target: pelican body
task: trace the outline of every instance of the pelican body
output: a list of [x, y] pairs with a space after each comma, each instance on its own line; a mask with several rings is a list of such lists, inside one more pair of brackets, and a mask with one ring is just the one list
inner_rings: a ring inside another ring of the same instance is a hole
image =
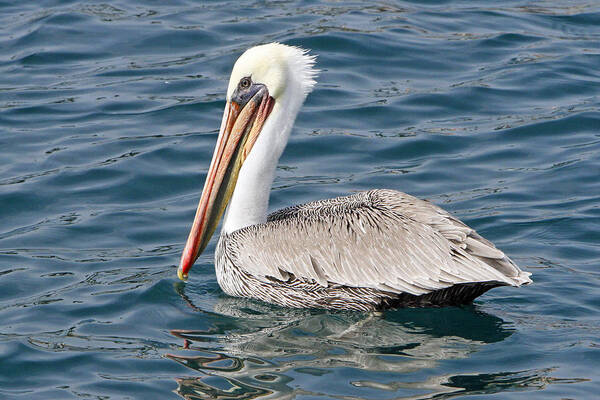
[[197, 211], [178, 269], [179, 278], [186, 281], [193, 263], [206, 247], [224, 213], [222, 229], [215, 253], [215, 267], [219, 285], [228, 295], [253, 298], [284, 306], [368, 311], [396, 307], [441, 306], [468, 303], [491, 288], [499, 286], [518, 286], [531, 283], [530, 274], [521, 270], [501, 251], [465, 224], [434, 204], [395, 190], [375, 190], [290, 207], [267, 215], [269, 195], [278, 161], [286, 145], [296, 117], [305, 99], [315, 85], [315, 58], [302, 49], [277, 43], [250, 48], [235, 63], [229, 84], [225, 109], [217, 142]]

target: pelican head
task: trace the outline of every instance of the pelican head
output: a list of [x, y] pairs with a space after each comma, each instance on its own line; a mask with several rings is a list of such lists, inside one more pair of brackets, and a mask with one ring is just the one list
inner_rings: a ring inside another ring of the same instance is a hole
[[304, 100], [315, 84], [314, 56], [308, 55], [306, 50], [277, 43], [271, 43], [250, 48], [239, 57], [235, 64], [231, 75], [227, 92], [226, 104], [218, 138], [195, 217], [178, 269], [178, 277], [183, 280], [187, 279], [189, 271], [197, 258], [204, 250], [213, 234], [234, 192], [241, 170], [258, 140], [262, 147], [259, 156], [269, 158], [267, 162], [276, 163], [286, 143], [295, 118]]

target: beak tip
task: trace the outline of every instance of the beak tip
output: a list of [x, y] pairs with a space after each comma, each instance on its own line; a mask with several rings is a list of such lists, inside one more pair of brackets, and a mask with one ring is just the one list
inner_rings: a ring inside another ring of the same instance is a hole
[[186, 282], [188, 278], [188, 274], [183, 273], [182, 269], [180, 268], [178, 268], [177, 273], [178, 278], [182, 281]]

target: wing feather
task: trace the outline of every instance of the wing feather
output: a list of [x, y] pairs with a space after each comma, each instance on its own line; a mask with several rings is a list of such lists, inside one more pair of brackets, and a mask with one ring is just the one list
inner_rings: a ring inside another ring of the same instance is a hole
[[388, 190], [375, 190], [344, 197], [292, 207], [272, 214], [266, 223], [245, 228], [232, 233], [230, 245], [235, 245], [236, 265], [260, 279], [276, 279], [284, 281], [296, 279], [315, 283], [323, 287], [338, 285], [370, 288], [394, 292], [403, 292], [419, 295], [461, 283], [491, 281], [514, 286], [530, 282], [528, 274], [523, 272], [502, 252], [463, 223], [435, 205], [400, 192]]

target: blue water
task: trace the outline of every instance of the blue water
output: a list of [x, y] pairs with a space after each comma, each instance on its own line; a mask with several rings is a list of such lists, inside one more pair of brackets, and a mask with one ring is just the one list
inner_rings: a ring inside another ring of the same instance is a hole
[[[213, 2], [173, 1], [0, 1], [0, 399], [92, 398], [97, 399], [169, 398], [400, 399], [454, 398], [595, 399], [600, 391], [600, 7], [599, 1], [416, 1], [412, 2], [290, 1]], [[387, 311], [383, 316], [288, 309], [226, 296], [217, 285], [212, 262], [215, 238], [199, 259], [187, 284], [177, 281], [175, 269], [190, 226], [216, 138], [231, 66], [244, 49], [271, 40], [310, 48], [322, 73], [299, 118], [279, 167], [272, 195], [271, 209], [371, 188], [392, 188], [434, 201], [478, 230], [534, 276], [531, 287], [493, 289], [469, 307]]]

